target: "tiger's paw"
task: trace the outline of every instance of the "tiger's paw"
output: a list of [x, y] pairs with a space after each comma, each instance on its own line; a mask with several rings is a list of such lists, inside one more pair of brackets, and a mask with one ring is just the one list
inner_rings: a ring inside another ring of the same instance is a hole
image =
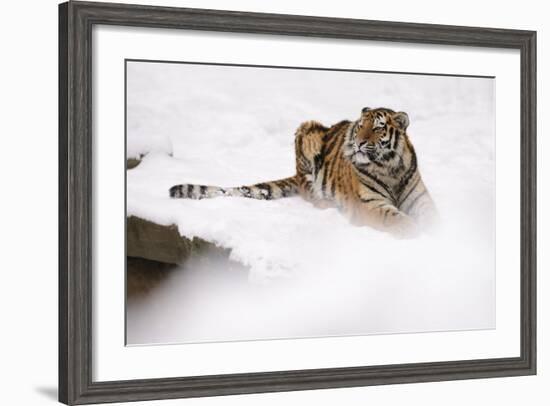
[[407, 216], [402, 216], [389, 230], [391, 234], [395, 237], [399, 239], [412, 239], [418, 237], [420, 234], [420, 229], [416, 221], [411, 218]]
[[327, 200], [315, 200], [311, 202], [316, 208], [324, 210], [326, 209], [333, 208], [335, 204]]

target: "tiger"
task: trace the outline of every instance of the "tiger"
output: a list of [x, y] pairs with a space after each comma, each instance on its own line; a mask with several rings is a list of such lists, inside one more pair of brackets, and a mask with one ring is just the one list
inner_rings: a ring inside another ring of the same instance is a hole
[[374, 108], [365, 107], [356, 121], [343, 120], [327, 128], [317, 121], [304, 121], [295, 132], [295, 146], [296, 174], [290, 177], [246, 186], [229, 187], [183, 184], [172, 186], [169, 191], [170, 198], [202, 199], [223, 196], [234, 196], [265, 200], [299, 196], [319, 208], [338, 208], [353, 225], [366, 226], [390, 233], [397, 237], [412, 237], [436, 223], [438, 215], [434, 202], [420, 175], [417, 156], [407, 133], [409, 118], [407, 113], [386, 108]]

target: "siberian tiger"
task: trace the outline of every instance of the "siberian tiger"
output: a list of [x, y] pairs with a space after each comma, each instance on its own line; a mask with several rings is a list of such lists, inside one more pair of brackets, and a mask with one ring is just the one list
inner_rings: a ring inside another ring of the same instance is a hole
[[226, 187], [185, 184], [173, 186], [169, 192], [172, 198], [200, 199], [221, 196], [236, 196], [267, 200], [299, 195], [319, 208], [334, 207], [340, 209], [352, 224], [369, 226], [401, 237], [416, 235], [420, 226], [432, 225], [437, 215], [434, 204], [421, 178], [415, 151], [406, 132], [409, 122], [408, 114], [385, 108], [363, 108], [360, 117], [355, 121], [342, 121], [330, 127], [326, 127], [315, 121], [303, 122], [296, 131], [295, 142], [296, 174], [292, 177], [246, 186]]

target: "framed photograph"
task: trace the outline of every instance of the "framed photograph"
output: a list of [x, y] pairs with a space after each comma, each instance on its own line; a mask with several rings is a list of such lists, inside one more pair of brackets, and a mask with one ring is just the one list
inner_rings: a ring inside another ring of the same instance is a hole
[[60, 248], [59, 261], [59, 400], [67, 405], [525, 375], [536, 374], [536, 32], [526, 31], [69, 1], [59, 6], [59, 219]]

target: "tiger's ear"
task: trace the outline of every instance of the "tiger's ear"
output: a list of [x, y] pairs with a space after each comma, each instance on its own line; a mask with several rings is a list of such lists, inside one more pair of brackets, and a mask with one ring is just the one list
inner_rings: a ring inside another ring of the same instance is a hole
[[409, 125], [409, 118], [406, 112], [398, 112], [394, 113], [392, 117], [393, 121], [397, 123], [397, 124], [402, 130], [406, 130], [406, 129]]
[[364, 107], [362, 110], [362, 112], [363, 114], [371, 110], [371, 108], [369, 107]]

